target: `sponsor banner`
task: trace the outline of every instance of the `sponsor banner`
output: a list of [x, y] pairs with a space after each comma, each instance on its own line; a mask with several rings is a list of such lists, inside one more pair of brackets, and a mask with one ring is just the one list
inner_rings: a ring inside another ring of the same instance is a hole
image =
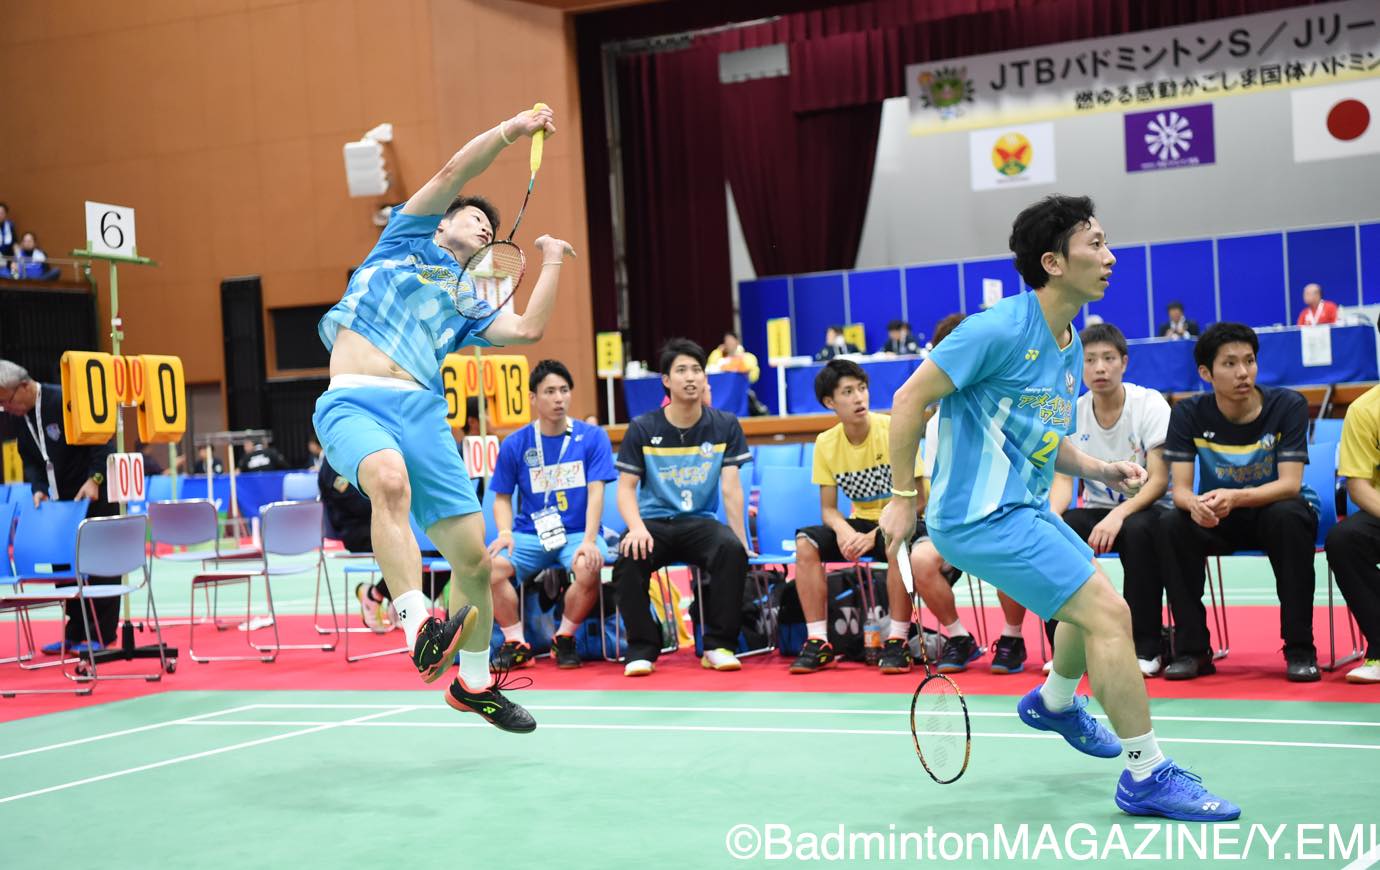
[[970, 146], [971, 185], [974, 192], [1021, 186], [1055, 183], [1055, 152], [1053, 123], [1044, 123], [973, 131], [969, 134]]
[[1380, 153], [1380, 78], [1338, 85], [1298, 90], [1291, 94], [1294, 158], [1296, 163], [1368, 155]]
[[1129, 113], [1124, 116], [1126, 167], [1128, 173], [1213, 164], [1215, 160], [1215, 148], [1212, 104], [1203, 104], [1169, 109]]
[[906, 77], [913, 135], [983, 128], [1101, 112], [1166, 108], [1266, 90], [1320, 85], [1380, 76], [1380, 5], [1373, 0], [1346, 0], [1176, 27], [907, 66]]

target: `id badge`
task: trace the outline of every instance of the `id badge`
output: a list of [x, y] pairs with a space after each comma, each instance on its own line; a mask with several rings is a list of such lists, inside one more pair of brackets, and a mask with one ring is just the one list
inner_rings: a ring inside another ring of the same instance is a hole
[[566, 533], [562, 523], [559, 510], [555, 507], [548, 507], [532, 515], [533, 524], [545, 551], [553, 551], [562, 549], [567, 543]]

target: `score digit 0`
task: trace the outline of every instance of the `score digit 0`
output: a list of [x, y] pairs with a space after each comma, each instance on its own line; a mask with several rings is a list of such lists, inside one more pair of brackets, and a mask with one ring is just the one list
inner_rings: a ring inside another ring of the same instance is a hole
[[64, 397], [63, 420], [67, 443], [74, 445], [95, 445], [107, 443], [114, 435], [120, 406], [137, 406], [139, 437], [146, 443], [169, 443], [179, 441], [186, 431], [186, 399], [185, 378], [181, 361], [177, 357], [152, 355], [113, 357], [109, 354], [84, 351], [68, 351], [61, 357], [61, 379]]

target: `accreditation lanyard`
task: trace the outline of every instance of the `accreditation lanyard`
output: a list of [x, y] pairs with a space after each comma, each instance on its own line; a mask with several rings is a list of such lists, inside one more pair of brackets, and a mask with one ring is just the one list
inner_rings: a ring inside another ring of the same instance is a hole
[[[542, 435], [538, 421], [533, 421], [534, 446], [537, 453], [539, 473], [546, 478], [546, 465], [544, 459], [544, 452], [542, 444]], [[555, 464], [558, 468], [572, 440], [573, 423], [568, 420], [565, 435]], [[544, 506], [549, 507], [552, 494], [553, 478], [548, 478], [546, 482], [547, 486], [544, 494], [545, 498]]]
[[44, 461], [49, 489], [49, 497], [55, 500], [59, 498], [54, 466], [49, 456], [44, 436], [44, 427], [41, 408], [42, 403], [41, 384], [35, 383], [35, 400], [34, 411], [35, 421], [31, 421], [27, 414], [24, 419]]
[[1317, 325], [1320, 318], [1324, 302], [1320, 302], [1315, 308], [1309, 308], [1305, 316], [1308, 323], [1307, 325]]

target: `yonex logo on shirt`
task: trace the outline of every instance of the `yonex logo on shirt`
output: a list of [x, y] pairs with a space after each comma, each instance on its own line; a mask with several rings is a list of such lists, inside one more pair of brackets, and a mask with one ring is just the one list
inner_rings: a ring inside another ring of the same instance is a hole
[[1025, 359], [1028, 361], [1034, 361], [1038, 358], [1040, 351], [1037, 349], [1028, 349], [1025, 354]]

